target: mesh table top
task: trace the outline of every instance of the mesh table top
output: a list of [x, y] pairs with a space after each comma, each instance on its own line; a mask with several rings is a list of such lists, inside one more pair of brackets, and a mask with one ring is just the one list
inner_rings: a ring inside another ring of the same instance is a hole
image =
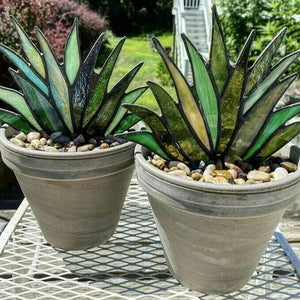
[[146, 194], [136, 182], [132, 182], [130, 186], [125, 204], [117, 231], [109, 241], [102, 246], [84, 251], [64, 251], [53, 248], [46, 243], [40, 231], [30, 208], [25, 200], [0, 237], [0, 254], [3, 247], [0, 259], [0, 299], [4, 300], [19, 299], [74, 299], [78, 300], [89, 299], [204, 299], [300, 299], [299, 261], [281, 234], [276, 233], [270, 241], [266, 250], [253, 276], [247, 285], [239, 291], [223, 296], [212, 296], [200, 294], [183, 287], [170, 275], [167, 267]]

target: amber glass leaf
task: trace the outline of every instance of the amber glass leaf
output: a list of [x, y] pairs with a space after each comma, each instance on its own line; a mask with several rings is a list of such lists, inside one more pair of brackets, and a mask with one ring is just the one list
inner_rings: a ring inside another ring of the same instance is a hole
[[72, 100], [74, 122], [77, 127], [81, 127], [83, 120], [83, 111], [86, 104], [88, 100], [90, 93], [91, 85], [95, 66], [102, 42], [104, 34], [101, 34], [96, 41], [88, 54], [85, 59], [80, 69], [78, 76], [74, 85], [73, 99]]
[[23, 131], [24, 133], [28, 133], [29, 132], [31, 128], [28, 123], [24, 120], [23, 120], [21, 116], [15, 113], [2, 109], [0, 109], [0, 119], [3, 123], [7, 123], [8, 124], [15, 128], [15, 129]]
[[163, 88], [156, 84], [152, 82], [147, 82], [160, 107], [162, 114], [166, 121], [175, 139], [180, 146], [183, 152], [191, 161], [196, 161], [208, 159], [207, 155], [197, 142], [194, 137], [187, 125], [184, 121], [180, 112], [175, 102], [167, 92]]
[[122, 38], [116, 46], [112, 51], [104, 64], [98, 76], [98, 80], [92, 95], [88, 103], [87, 104], [84, 116], [83, 123], [83, 127], [87, 126], [99, 108], [102, 102], [107, 91], [108, 84], [113, 70], [118, 57], [126, 38]]
[[41, 55], [39, 51], [27, 35], [23, 29], [17, 21], [12, 15], [11, 19], [18, 33], [22, 46], [24, 52], [28, 60], [33, 67], [39, 74], [39, 75], [45, 79], [46, 75], [45, 73], [45, 69]]
[[66, 81], [58, 63], [45, 37], [41, 31], [36, 27], [35, 29], [36, 35], [42, 50], [43, 56], [45, 60], [47, 68], [47, 74], [49, 82], [49, 85], [53, 99], [57, 108], [59, 112], [70, 132], [73, 132], [73, 128], [69, 98], [69, 90]]
[[250, 34], [239, 56], [232, 75], [224, 93], [224, 96], [221, 101], [220, 110], [221, 123], [220, 134], [220, 140], [218, 150], [219, 153], [222, 153], [228, 146], [238, 121], [238, 115], [239, 115], [242, 96], [243, 89], [244, 77], [246, 71], [248, 60], [249, 55], [252, 42], [255, 36], [255, 31], [253, 30]]
[[212, 34], [210, 52], [210, 64], [213, 77], [218, 88], [220, 94], [221, 94], [227, 81], [229, 74], [229, 64], [225, 42], [223, 32], [215, 6], [213, 6], [212, 13], [213, 20], [212, 21]]
[[266, 73], [269, 69], [273, 58], [277, 52], [280, 45], [281, 44], [286, 32], [286, 28], [283, 28], [274, 38], [261, 53], [256, 60], [250, 70], [249, 73], [246, 86], [246, 93], [248, 94], [253, 87], [259, 82], [263, 79]]
[[31, 111], [23, 96], [23, 95], [16, 91], [8, 88], [2, 87], [0, 87], [0, 99], [13, 108], [25, 118], [32, 126], [34, 128], [39, 131], [43, 130], [42, 129], [36, 120]]
[[300, 113], [300, 104], [294, 104], [282, 108], [277, 110], [272, 116], [268, 122], [266, 126], [255, 142], [254, 146], [252, 146], [250, 150], [244, 155], [244, 159], [247, 159], [253, 156], [263, 145], [266, 141], [277, 129], [283, 125], [289, 120], [295, 116]]
[[228, 154], [231, 155], [235, 154], [241, 156], [249, 148], [270, 114], [278, 101], [286, 90], [290, 85], [297, 77], [297, 74], [294, 74], [275, 84], [271, 87], [259, 101], [258, 100], [249, 112], [245, 115], [243, 123], [238, 132], [232, 144]]
[[265, 144], [262, 148], [257, 154], [257, 156], [268, 157], [280, 149], [300, 133], [300, 122], [299, 122], [288, 125], [288, 126], [281, 126]]
[[194, 81], [194, 85], [198, 98], [198, 100], [203, 110], [206, 119], [208, 124], [209, 132], [212, 142], [212, 148], [216, 147], [217, 138], [218, 134], [218, 102], [212, 82], [210, 77], [207, 71], [204, 60], [195, 47], [186, 36], [182, 33], [182, 38], [191, 63]]
[[197, 103], [191, 91], [189, 86], [184, 77], [172, 60], [170, 58], [163, 47], [157, 39], [153, 37], [153, 42], [156, 49], [162, 58], [173, 80], [176, 90], [179, 104], [182, 108], [187, 119], [196, 135], [206, 148], [210, 150], [210, 146], [209, 139], [205, 123]]
[[113, 132], [115, 134], [122, 133], [127, 130], [133, 126], [141, 120], [141, 118], [134, 114], [127, 114], [120, 122], [116, 127]]
[[280, 61], [273, 67], [271, 71], [265, 78], [257, 87], [258, 88], [254, 89], [252, 93], [250, 93], [248, 98], [245, 103], [244, 110], [244, 114], [253, 106], [255, 102], [259, 100], [260, 98], [271, 85], [282, 75], [292, 62], [294, 62], [298, 57], [300, 53], [300, 50], [297, 51], [293, 53], [292, 53], [284, 58]]

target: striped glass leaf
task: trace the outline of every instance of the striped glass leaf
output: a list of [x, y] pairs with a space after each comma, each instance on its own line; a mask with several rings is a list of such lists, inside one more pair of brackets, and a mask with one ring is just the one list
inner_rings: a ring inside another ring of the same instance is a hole
[[73, 128], [69, 98], [69, 90], [65, 79], [61, 69], [45, 37], [41, 31], [36, 27], [36, 35], [40, 45], [47, 68], [47, 75], [49, 80], [49, 84], [51, 92], [55, 105], [57, 108], [66, 125], [70, 132], [73, 132]]
[[122, 133], [124, 132], [133, 126], [141, 120], [141, 118], [134, 114], [127, 114], [115, 128], [113, 132], [115, 134]]
[[208, 156], [197, 142], [187, 125], [184, 121], [180, 112], [175, 102], [172, 98], [163, 88], [156, 84], [152, 82], [147, 82], [160, 107], [163, 116], [170, 129], [171, 132], [177, 142], [181, 148], [186, 157], [188, 157], [190, 161], [197, 161], [204, 160], [208, 158]]
[[31, 128], [27, 122], [21, 117], [21, 115], [5, 110], [4, 109], [0, 109], [0, 120], [3, 122], [8, 124], [18, 130], [20, 130], [24, 132], [24, 133], [28, 133], [29, 132]]
[[212, 142], [212, 148], [216, 147], [217, 138], [218, 134], [218, 102], [212, 82], [208, 72], [207, 71], [204, 60], [195, 47], [186, 36], [182, 33], [182, 38], [184, 42], [186, 50], [188, 54], [192, 69], [194, 85], [198, 98], [198, 100], [202, 108], [208, 124], [209, 132]]
[[0, 99], [9, 105], [13, 108], [18, 112], [22, 114], [22, 115], [32, 126], [34, 128], [39, 131], [43, 130], [42, 129], [36, 120], [27, 104], [27, 103], [22, 94], [14, 90], [8, 88], [2, 87], [0, 87]]
[[160, 43], [156, 38], [153, 38], [153, 42], [156, 49], [162, 58], [165, 63], [168, 70], [173, 80], [176, 90], [179, 104], [184, 112], [186, 117], [197, 137], [204, 145], [210, 151], [210, 145], [209, 138], [204, 120], [198, 106], [187, 82], [182, 74], [174, 63], [170, 58]]

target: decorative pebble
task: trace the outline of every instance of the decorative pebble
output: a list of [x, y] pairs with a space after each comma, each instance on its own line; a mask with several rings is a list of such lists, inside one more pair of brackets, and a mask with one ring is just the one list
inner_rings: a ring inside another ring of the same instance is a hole
[[57, 148], [49, 146], [47, 146], [46, 148], [45, 146], [45, 151], [48, 152], [59, 152], [59, 150]]
[[88, 144], [78, 147], [77, 152], [85, 152], [93, 150], [95, 147], [93, 144]]
[[104, 142], [99, 146], [99, 149], [108, 149], [109, 148], [109, 144]]
[[31, 141], [31, 145], [34, 149], [38, 149], [41, 145], [42, 146], [39, 139], [35, 139]]
[[88, 144], [92, 144], [96, 147], [98, 144], [97, 140], [94, 138], [90, 138], [88, 142]]
[[168, 174], [181, 177], [186, 177], [186, 172], [183, 170], [176, 170], [168, 172]]
[[289, 172], [294, 172], [298, 169], [297, 165], [291, 162], [287, 161], [280, 163], [280, 166], [284, 168]]
[[41, 135], [39, 132], [30, 132], [28, 133], [26, 138], [29, 143], [33, 140], [36, 139], [40, 139]]
[[227, 168], [235, 170], [237, 173], [238, 174], [243, 173], [242, 169], [235, 165], [236, 164], [230, 164], [232, 163], [225, 162], [225, 165]]
[[241, 178], [236, 178], [238, 179], [234, 179], [234, 182], [238, 185], [240, 185], [245, 184], [245, 180]]
[[177, 167], [178, 164], [182, 162], [179, 161], [171, 161], [170, 160], [169, 165], [170, 170], [172, 167]]
[[216, 165], [214, 164], [209, 164], [204, 171], [203, 176], [209, 175], [214, 171], [216, 170]]
[[249, 172], [247, 176], [248, 180], [261, 181], [266, 182], [270, 181], [270, 174], [265, 172], [256, 170], [253, 170]]
[[285, 168], [281, 167], [277, 167], [279, 168], [276, 168], [273, 174], [273, 176], [274, 180], [278, 180], [284, 178], [288, 176], [288, 172]]
[[47, 144], [47, 139], [45, 138], [41, 138], [40, 140], [40, 144], [43, 146]]
[[176, 167], [170, 167], [169, 165], [169, 170], [172, 171], [177, 170], [179, 169], [175, 166]]
[[17, 138], [13, 138], [9, 140], [11, 141], [11, 142], [16, 145], [24, 148], [26, 147], [25, 143], [21, 140]]
[[190, 173], [190, 168], [185, 164], [181, 162], [177, 164], [177, 168], [180, 170], [181, 170], [185, 171], [186, 175], [187, 175], [189, 176], [191, 172]]
[[272, 172], [271, 171], [271, 167], [269, 166], [260, 166], [258, 169], [258, 171], [262, 171], [268, 173]]
[[253, 184], [258, 183], [254, 180], [248, 180], [244, 183], [247, 184]]
[[73, 141], [75, 146], [79, 147], [80, 146], [81, 146], [85, 144], [85, 139], [83, 135], [81, 134], [77, 136]]
[[211, 175], [219, 177], [222, 177], [228, 180], [228, 179], [232, 178], [231, 173], [226, 170], [216, 170], [212, 172]]
[[77, 147], [74, 145], [75, 146], [71, 146], [68, 150], [67, 152], [76, 152], [77, 151]]
[[191, 174], [191, 178], [196, 181], [198, 181], [203, 177], [201, 173], [197, 172], [195, 172]]
[[219, 176], [215, 177], [214, 176], [213, 183], [220, 184], [229, 184], [227, 179], [223, 177]]
[[205, 182], [210, 183], [214, 183], [214, 177], [211, 175], [205, 175], [203, 174], [204, 183]]
[[48, 139], [47, 144], [48, 146], [52, 146], [53, 145], [53, 141], [50, 139]]
[[26, 139], [26, 134], [22, 132], [21, 132], [14, 137], [24, 142]]
[[237, 171], [234, 169], [228, 169], [230, 170], [226, 170], [231, 174], [231, 176], [233, 179], [237, 179]]
[[120, 145], [120, 143], [118, 142], [113, 142], [112, 144], [111, 142], [110, 148]]

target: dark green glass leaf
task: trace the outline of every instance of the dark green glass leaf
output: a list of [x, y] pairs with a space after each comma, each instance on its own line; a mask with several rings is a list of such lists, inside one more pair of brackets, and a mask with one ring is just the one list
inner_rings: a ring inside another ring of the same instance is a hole
[[140, 63], [130, 71], [114, 86], [110, 92], [104, 99], [101, 104], [99, 111], [95, 111], [96, 115], [90, 124], [87, 125], [87, 132], [92, 135], [98, 132], [105, 132], [112, 120], [116, 114], [122, 102], [122, 100], [129, 85], [138, 71], [141, 67], [143, 63]]
[[251, 145], [257, 135], [280, 98], [293, 81], [297, 78], [297, 74], [294, 74], [275, 84], [267, 91], [260, 101], [257, 101], [250, 111], [245, 115], [244, 121], [237, 134], [232, 144], [228, 154], [242, 156], [245, 152]]
[[277, 110], [272, 116], [268, 122], [266, 126], [262, 132], [259, 136], [255, 143], [244, 157], [244, 159], [247, 159], [253, 156], [263, 145], [266, 141], [279, 127], [283, 125], [289, 120], [295, 116], [300, 113], [300, 104], [294, 104], [282, 108]]
[[45, 69], [41, 55], [39, 51], [36, 47], [32, 42], [23, 29], [17, 21], [12, 15], [11, 19], [17, 31], [25, 54], [28, 60], [33, 67], [39, 74], [41, 77], [45, 79], [46, 75], [45, 73]]
[[90, 92], [94, 70], [97, 59], [104, 35], [101, 34], [96, 41], [85, 59], [80, 69], [79, 74], [74, 85], [73, 100], [72, 98], [73, 108], [73, 115], [75, 124], [78, 128], [82, 126], [83, 118], [83, 111], [86, 104], [90, 95]]
[[36, 27], [35, 29], [36, 35], [42, 50], [43, 56], [45, 60], [47, 68], [47, 74], [49, 82], [49, 85], [54, 102], [61, 116], [70, 132], [73, 132], [73, 128], [69, 98], [69, 90], [66, 81], [59, 65], [57, 62], [55, 57], [45, 37], [41, 31]]
[[23, 120], [21, 116], [15, 113], [2, 109], [0, 109], [0, 120], [4, 123], [6, 123], [18, 130], [20, 130], [24, 132], [24, 133], [28, 133], [29, 132], [31, 128], [28, 123], [24, 120]]
[[189, 129], [182, 116], [175, 102], [167, 92], [163, 88], [156, 84], [152, 82], [147, 82], [160, 107], [162, 114], [166, 121], [175, 139], [178, 143], [185, 154], [191, 161], [195, 161], [206, 160], [208, 157], [204, 151], [197, 142]]
[[154, 134], [159, 140], [169, 154], [175, 159], [182, 161], [186, 160], [179, 151], [175, 143], [174, 142], [173, 137], [168, 130], [161, 120], [158, 115], [157, 115], [146, 107], [144, 107], [139, 105], [129, 104], [122, 105], [133, 113], [140, 117], [150, 128]]
[[277, 52], [280, 45], [281, 44], [286, 32], [286, 28], [283, 28], [274, 38], [261, 53], [256, 60], [250, 70], [249, 78], [247, 79], [246, 90], [247, 95], [253, 87], [259, 82], [261, 81], [269, 69], [271, 64], [271, 62], [276, 53]]
[[[121, 104], [132, 104], [146, 91], [148, 87], [141, 87], [131, 91], [124, 96], [122, 100]], [[123, 117], [124, 117], [126, 113], [126, 109], [121, 105], [118, 110], [115, 116], [107, 129], [105, 133], [105, 136], [113, 132], [116, 127], [121, 121]]]
[[221, 153], [228, 147], [229, 143], [233, 136], [234, 131], [237, 124], [240, 108], [242, 96], [244, 79], [245, 74], [247, 67], [248, 59], [251, 47], [252, 42], [255, 36], [255, 32], [256, 31], [252, 30], [239, 56], [232, 75], [228, 84], [224, 92], [223, 100], [221, 100], [220, 113], [221, 120], [220, 135], [220, 140], [218, 150], [219, 153]]
[[142, 119], [134, 114], [128, 114], [128, 115], [124, 117], [121, 121], [116, 127], [113, 132], [115, 134], [122, 133], [127, 130], [133, 126], [141, 120]]
[[98, 110], [106, 94], [109, 81], [116, 62], [123, 45], [125, 41], [125, 38], [122, 38], [117, 45], [110, 54], [103, 66], [99, 75], [98, 80], [92, 95], [88, 103], [87, 104], [84, 116], [83, 123], [83, 127], [87, 126]]
[[0, 87], [0, 99], [13, 108], [18, 112], [22, 114], [22, 115], [32, 126], [34, 128], [39, 131], [43, 130], [42, 129], [36, 120], [27, 104], [25, 99], [24, 99], [23, 95], [16, 91], [8, 88], [2, 87]]
[[199, 102], [203, 110], [206, 119], [208, 124], [209, 132], [212, 142], [212, 148], [216, 147], [217, 138], [218, 134], [218, 101], [216, 97], [215, 91], [209, 75], [206, 68], [205, 63], [202, 57], [194, 46], [186, 36], [182, 33], [182, 38], [191, 63], [194, 81], [194, 87], [195, 87]]
[[5, 55], [6, 55], [9, 60], [18, 68], [22, 71], [29, 80], [33, 83], [43, 92], [47, 95], [49, 94], [48, 88], [47, 87], [43, 81], [39, 76], [40, 75], [36, 74], [24, 59], [16, 53], [7, 47], [3, 45], [0, 45], [0, 51]]
[[163, 47], [157, 39], [153, 37], [153, 42], [156, 49], [162, 58], [173, 80], [176, 90], [179, 104], [184, 112], [187, 119], [196, 135], [208, 150], [210, 150], [210, 146], [209, 139], [204, 120], [200, 111], [197, 103], [191, 91], [189, 86], [184, 77], [172, 60], [170, 58]]
[[249, 96], [245, 103], [244, 110], [244, 114], [252, 107], [254, 103], [260, 99], [260, 98], [271, 85], [282, 75], [289, 66], [292, 63], [297, 59], [300, 53], [300, 50], [297, 51], [287, 56], [280, 61], [273, 67], [271, 71], [265, 78]]
[[21, 88], [25, 96], [26, 101], [33, 111], [38, 118], [38, 121], [40, 125], [47, 133], [51, 133], [57, 131], [65, 131], [63, 127], [62, 123], [58, 115], [52, 106], [48, 101], [30, 82], [25, 80], [21, 75], [15, 72], [11, 71], [11, 75], [13, 76], [15, 80]]
[[81, 62], [80, 51], [78, 33], [78, 21], [77, 17], [74, 21], [74, 22], [73, 26], [68, 38], [65, 49], [64, 58], [64, 65], [66, 74], [69, 81], [71, 85], [73, 84], [79, 70]]
[[213, 26], [212, 29], [212, 35], [210, 53], [210, 64], [212, 73], [220, 94], [221, 94], [227, 81], [229, 74], [229, 64], [225, 42], [223, 32], [215, 6], [213, 6], [212, 14], [213, 18], [212, 22]]
[[167, 160], [171, 160], [168, 156], [160, 146], [159, 144], [154, 138], [150, 132], [145, 131], [141, 131], [139, 132], [133, 132], [121, 134], [118, 134], [117, 137], [123, 138], [126, 140], [135, 142], [144, 146], [151, 150], [153, 152], [157, 154], [161, 157]]
[[294, 123], [287, 126], [283, 126], [278, 130], [275, 133], [262, 148], [261, 151], [259, 151], [257, 155], [263, 157], [268, 157], [280, 149], [300, 133], [300, 122], [296, 122], [298, 123]]

